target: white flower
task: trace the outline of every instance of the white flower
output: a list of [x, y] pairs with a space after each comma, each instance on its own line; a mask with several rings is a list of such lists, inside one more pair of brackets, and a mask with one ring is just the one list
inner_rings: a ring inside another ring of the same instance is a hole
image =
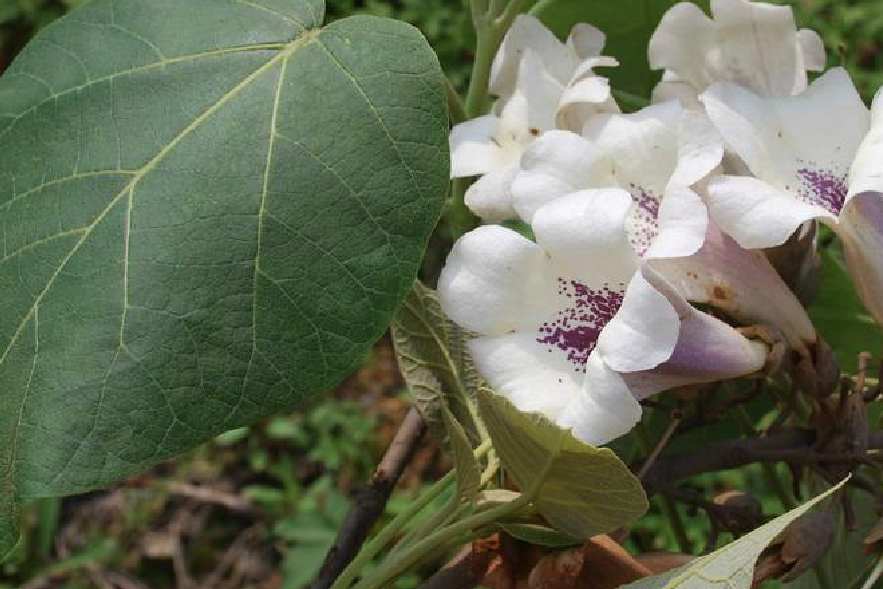
[[510, 188], [522, 154], [528, 145], [543, 133], [556, 128], [580, 129], [591, 116], [599, 112], [618, 112], [607, 80], [593, 73], [594, 66], [616, 66], [616, 60], [598, 55], [604, 43], [604, 34], [588, 25], [577, 25], [565, 46], [534, 17], [523, 15], [517, 18], [508, 33], [494, 61], [490, 83], [491, 92], [500, 96], [491, 113], [455, 126], [450, 135], [453, 178], [481, 176], [468, 190], [465, 199], [471, 210], [488, 223], [515, 217], [511, 204]]
[[878, 322], [883, 326], [883, 93], [878, 92], [873, 104], [871, 114], [871, 129], [859, 148], [850, 170], [847, 202], [840, 216], [840, 234], [844, 242], [847, 262], [858, 292], [865, 305]]
[[[506, 35], [492, 65], [489, 83], [490, 92], [500, 98], [498, 105], [505, 105], [519, 87], [525, 91], [544, 94], [549, 101], [546, 108], [547, 116], [559, 128], [579, 131], [589, 116], [597, 112], [619, 112], [618, 106], [612, 98], [608, 80], [593, 73], [594, 67], [612, 67], [618, 65], [615, 59], [600, 55], [606, 40], [602, 31], [582, 22], [573, 28], [566, 44], [562, 43], [535, 16], [519, 15]], [[532, 60], [528, 68], [523, 68], [525, 60]], [[537, 86], [543, 89], [537, 92]]]
[[654, 92], [654, 101], [680, 98], [686, 106], [697, 106], [696, 97], [714, 82], [731, 81], [769, 98], [798, 94], [807, 87], [807, 71], [821, 71], [826, 63], [823, 42], [815, 32], [805, 29], [798, 31], [790, 7], [743, 0], [711, 0], [712, 20], [697, 5], [686, 2], [677, 4], [666, 13], [650, 41], [649, 56], [651, 68], [665, 70], [663, 80]]
[[630, 194], [617, 188], [574, 192], [542, 206], [533, 217], [535, 243], [508, 229], [491, 225], [472, 230], [455, 244], [438, 283], [443, 310], [458, 324], [480, 335], [469, 344], [477, 366], [492, 386], [522, 410], [542, 413], [589, 444], [602, 445], [629, 431], [641, 417], [639, 399], [675, 385], [713, 381], [761, 371], [767, 359], [767, 346], [748, 340], [726, 324], [691, 307], [664, 279], [643, 264], [632, 248], [624, 226], [633, 203]]
[[629, 192], [634, 200], [628, 218], [629, 237], [638, 255], [648, 258], [686, 256], [696, 252], [702, 244], [706, 232], [707, 220], [705, 205], [691, 187], [706, 178], [721, 162], [724, 148], [713, 127], [703, 115], [683, 109], [677, 102], [672, 101], [625, 115], [599, 115], [587, 125], [584, 137], [562, 131], [546, 133], [527, 150], [512, 187], [514, 208], [525, 221], [531, 222], [536, 211], [545, 203], [572, 192], [588, 188], [617, 187]]
[[692, 187], [700, 190], [716, 170], [724, 152], [721, 140], [706, 117], [673, 101], [645, 108], [633, 114], [600, 116], [586, 128], [588, 139], [566, 132], [549, 132], [533, 144], [522, 157], [522, 168], [513, 182], [513, 204], [523, 219], [530, 222], [541, 205], [577, 190], [610, 186], [624, 188], [634, 200], [627, 221], [628, 234], [636, 253], [651, 262], [691, 302], [713, 305], [744, 326], [759, 324], [774, 328], [801, 357], [812, 358], [810, 348], [818, 338], [803, 306], [782, 281], [765, 257], [744, 250], [710, 223], [704, 202]]
[[883, 180], [883, 100], [875, 100], [873, 126], [869, 113], [845, 71], [837, 67], [818, 79], [802, 94], [791, 97], [766, 99], [732, 84], [724, 83], [713, 86], [701, 97], [707, 112], [726, 140], [729, 148], [740, 156], [755, 177], [723, 176], [710, 182], [708, 202], [713, 218], [744, 247], [755, 249], [772, 247], [784, 242], [806, 221], [818, 219], [830, 226], [843, 240], [853, 278], [865, 305], [883, 323], [883, 217], [880, 203]]

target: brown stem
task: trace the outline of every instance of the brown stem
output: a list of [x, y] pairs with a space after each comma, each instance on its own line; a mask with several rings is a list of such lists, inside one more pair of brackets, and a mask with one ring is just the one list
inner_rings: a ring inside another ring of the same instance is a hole
[[417, 589], [472, 589], [478, 586], [480, 581], [473, 570], [472, 561], [472, 546], [467, 546], [448, 564], [420, 585]]
[[[816, 452], [813, 447], [816, 439], [815, 431], [808, 429], [794, 428], [784, 430], [768, 436], [719, 443], [694, 452], [682, 453], [659, 457], [647, 471], [642, 481], [647, 492], [652, 494], [672, 486], [675, 481], [707, 472], [733, 469], [757, 462], [775, 462], [787, 459], [791, 460], [813, 462], [825, 462], [834, 459], [831, 455]], [[869, 435], [869, 449], [883, 449], [883, 430], [870, 430]], [[841, 455], [836, 458], [844, 461], [859, 460], [864, 458], [848, 455]]]
[[416, 408], [412, 407], [404, 420], [391, 444], [371, 478], [370, 482], [357, 492], [352, 506], [340, 528], [333, 544], [326, 556], [317, 578], [310, 589], [329, 589], [337, 578], [357, 554], [377, 520], [382, 514], [393, 490], [420, 443], [427, 429], [426, 422]]

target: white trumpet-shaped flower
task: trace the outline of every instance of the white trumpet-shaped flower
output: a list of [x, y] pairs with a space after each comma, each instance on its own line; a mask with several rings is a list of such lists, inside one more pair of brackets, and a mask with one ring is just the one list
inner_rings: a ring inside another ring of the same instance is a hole
[[720, 164], [723, 153], [722, 140], [704, 114], [683, 108], [674, 100], [627, 115], [600, 116], [586, 128], [588, 139], [566, 132], [549, 132], [533, 144], [523, 156], [521, 170], [513, 182], [513, 202], [522, 219], [530, 223], [540, 206], [572, 192], [585, 189], [612, 186], [628, 190], [633, 202], [627, 220], [628, 235], [636, 254], [650, 261], [691, 302], [714, 306], [743, 325], [765, 325], [773, 328], [802, 357], [812, 357], [809, 347], [816, 343], [816, 334], [804, 308], [764, 257], [742, 249], [709, 221], [705, 204], [693, 187], [701, 192]]
[[576, 192], [554, 200], [537, 209], [532, 221], [536, 242], [500, 226], [486, 225], [467, 234], [455, 244], [439, 280], [439, 294], [445, 312], [457, 323], [479, 335], [469, 343], [477, 367], [491, 385], [523, 411], [541, 412], [589, 444], [602, 445], [628, 432], [641, 417], [639, 399], [673, 386], [716, 380], [754, 373], [764, 368], [768, 353], [766, 345], [748, 340], [730, 326], [691, 307], [679, 293], [636, 255], [625, 227], [633, 202], [630, 193], [613, 188]]
[[843, 238], [852, 275], [865, 304], [878, 320], [883, 322], [883, 203], [883, 100], [875, 101], [873, 120], [844, 69], [835, 68], [818, 79], [801, 95], [782, 98], [764, 98], [733, 84], [723, 83], [711, 87], [702, 97], [707, 112], [726, 140], [728, 147], [744, 161], [753, 176], [723, 176], [710, 182], [708, 202], [712, 215], [725, 231], [744, 247], [755, 249], [772, 247], [783, 243], [806, 221], [817, 219], [826, 223]]
[[[560, 128], [579, 131], [588, 117], [597, 112], [618, 112], [618, 107], [612, 98], [610, 86], [606, 78], [594, 74], [594, 68], [617, 66], [615, 59], [601, 55], [606, 39], [604, 33], [589, 24], [581, 23], [574, 26], [566, 43], [562, 43], [535, 16], [519, 15], [506, 35], [492, 65], [489, 82], [490, 92], [500, 98], [498, 105], [505, 105], [518, 88], [536, 95], [545, 95], [547, 116]], [[527, 79], [524, 66], [529, 59], [529, 69], [535, 72], [531, 79]]]
[[546, 134], [531, 146], [523, 156], [521, 168], [513, 183], [513, 201], [515, 209], [525, 221], [531, 222], [537, 210], [545, 203], [572, 192], [588, 188], [617, 187], [628, 191], [633, 200], [628, 219], [629, 236], [637, 254], [648, 258], [686, 256], [698, 251], [704, 239], [707, 225], [707, 215], [704, 203], [691, 187], [705, 179], [720, 164], [723, 154], [722, 144], [714, 128], [703, 115], [684, 109], [675, 101], [645, 108], [633, 114], [599, 115], [587, 125], [584, 137], [561, 131]]
[[518, 17], [507, 34], [494, 62], [490, 82], [490, 91], [499, 97], [491, 113], [454, 126], [450, 136], [453, 178], [481, 176], [465, 194], [466, 205], [476, 214], [489, 223], [515, 217], [511, 202], [511, 184], [524, 149], [545, 132], [558, 128], [580, 129], [590, 117], [599, 112], [619, 112], [606, 79], [594, 74], [593, 68], [601, 66], [616, 66], [616, 60], [599, 55], [604, 43], [604, 34], [589, 25], [576, 25], [566, 45], [562, 43], [534, 17], [523, 15]]
[[816, 33], [807, 29], [797, 30], [791, 8], [746, 0], [711, 0], [711, 19], [697, 5], [687, 2], [676, 4], [664, 16], [650, 41], [649, 56], [651, 68], [664, 70], [663, 80], [653, 93], [655, 101], [680, 98], [686, 105], [697, 106], [696, 97], [714, 82], [731, 81], [767, 97], [787, 96], [799, 93], [807, 87], [807, 71], [821, 71], [825, 64], [824, 44]]

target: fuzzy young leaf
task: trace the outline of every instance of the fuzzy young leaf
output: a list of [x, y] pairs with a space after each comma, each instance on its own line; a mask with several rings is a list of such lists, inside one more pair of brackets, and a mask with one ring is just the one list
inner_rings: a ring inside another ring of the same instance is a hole
[[473, 441], [478, 441], [480, 437], [470, 406], [474, 402], [474, 392], [481, 384], [481, 379], [471, 359], [466, 345], [467, 337], [463, 330], [447, 318], [441, 308], [436, 292], [416, 281], [402, 308], [392, 324], [392, 333], [400, 368], [414, 400], [438, 440], [446, 441], [449, 435], [441, 411], [442, 404], [446, 405]]
[[322, 27], [323, 0], [93, 0], [42, 31], [0, 78], [0, 222], [5, 240], [0, 269], [0, 494], [0, 554], [15, 544], [15, 507], [9, 500], [84, 492], [137, 472], [226, 431], [290, 407], [304, 398], [332, 387], [360, 362], [386, 328], [411, 286], [428, 239], [440, 213], [448, 177], [447, 126], [444, 95], [438, 61], [419, 32], [404, 23], [370, 17], [351, 17]]
[[[548, 472], [533, 501], [536, 508], [557, 530], [578, 539], [586, 539], [631, 523], [646, 512], [648, 505], [646, 496], [639, 481], [611, 450], [588, 446], [540, 415], [524, 413], [518, 410], [505, 398], [486, 389], [481, 389], [478, 395], [480, 411], [501, 462], [523, 491], [533, 489], [538, 475]], [[562, 433], [565, 441], [559, 445]]]
[[704, 589], [712, 587], [725, 587], [729, 589], [750, 589], [752, 585], [755, 563], [762, 552], [779, 538], [788, 526], [843, 485], [845, 481], [801, 506], [779, 517], [713, 553], [699, 558], [684, 566], [659, 576], [644, 579], [627, 585], [622, 589]]
[[473, 448], [465, 431], [457, 419], [449, 409], [446, 404], [442, 404], [441, 409], [444, 423], [453, 456], [457, 479], [457, 495], [471, 501], [475, 499], [481, 487], [481, 470]]

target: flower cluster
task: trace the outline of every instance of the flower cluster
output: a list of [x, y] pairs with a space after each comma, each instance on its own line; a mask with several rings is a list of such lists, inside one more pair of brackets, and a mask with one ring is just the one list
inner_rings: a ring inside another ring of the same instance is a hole
[[[802, 305], [765, 256], [764, 250], [798, 238], [820, 220], [840, 236], [859, 294], [877, 320], [883, 322], [883, 158], [883, 98], [868, 112], [845, 71], [836, 67], [809, 83], [808, 72], [822, 71], [826, 54], [817, 34], [796, 28], [790, 8], [745, 0], [712, 0], [712, 18], [690, 2], [676, 5], [664, 16], [648, 47], [650, 64], [665, 72], [649, 106], [625, 115], [619, 110], [607, 80], [594, 70], [618, 65], [603, 54], [604, 34], [589, 25], [578, 25], [564, 44], [532, 16], [518, 16], [494, 61], [489, 87], [497, 99], [490, 114], [456, 125], [451, 133], [453, 177], [478, 177], [465, 194], [466, 203], [485, 223], [456, 242], [439, 280], [443, 308], [454, 321], [478, 335], [470, 344], [475, 361], [488, 383], [522, 410], [541, 412], [589, 444], [604, 444], [629, 431], [641, 417], [640, 399], [670, 388], [762, 373], [785, 361], [795, 371], [812, 370], [821, 343]], [[521, 220], [533, 239], [496, 223]]]

